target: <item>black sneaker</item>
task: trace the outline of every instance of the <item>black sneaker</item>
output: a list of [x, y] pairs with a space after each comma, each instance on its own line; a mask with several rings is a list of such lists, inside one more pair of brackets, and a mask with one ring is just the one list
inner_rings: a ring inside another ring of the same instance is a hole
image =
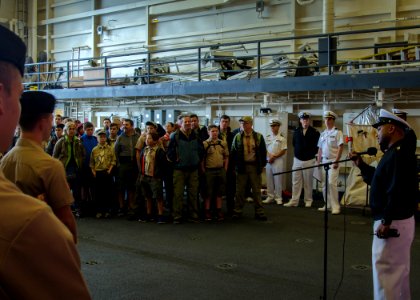
[[146, 223], [147, 222], [147, 218], [144, 216], [142, 216], [137, 220], [142, 223]]
[[174, 224], [176, 224], [177, 225], [182, 223], [182, 219], [180, 218], [174, 218], [173, 223]]
[[164, 217], [162, 216], [158, 216], [157, 223], [158, 224], [165, 224], [166, 222]]
[[118, 209], [117, 213], [117, 217], [121, 217], [125, 215], [125, 210], [123, 208], [119, 208], [121, 209]]
[[205, 213], [205, 221], [212, 221], [212, 215], [210, 211], [208, 209]]
[[256, 213], [255, 218], [256, 220], [261, 221], [266, 221], [268, 220], [266, 216], [264, 215], [257, 215]]
[[127, 220], [129, 221], [133, 221], [138, 220], [138, 216], [137, 216], [134, 214], [130, 214], [128, 215], [127, 216]]
[[241, 214], [237, 213], [233, 213], [232, 218], [232, 220], [238, 220], [243, 216]]
[[193, 223], [200, 223], [200, 219], [196, 217], [190, 217], [189, 219], [188, 217], [188, 222]]

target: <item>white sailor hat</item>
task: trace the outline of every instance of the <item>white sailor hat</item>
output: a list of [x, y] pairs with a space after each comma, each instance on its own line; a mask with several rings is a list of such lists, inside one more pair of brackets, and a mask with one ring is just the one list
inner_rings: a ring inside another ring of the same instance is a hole
[[269, 125], [271, 126], [275, 126], [276, 125], [281, 126], [281, 124], [282, 124], [280, 120], [276, 119], [270, 119]]
[[407, 115], [408, 113], [406, 111], [394, 108], [393, 110], [392, 108], [392, 113], [397, 116], [403, 115]]
[[310, 113], [304, 111], [300, 112], [299, 112], [298, 116], [300, 120], [301, 119], [304, 118], [302, 119], [309, 118], [311, 116]]
[[335, 120], [337, 118], [337, 114], [331, 111], [324, 111], [323, 116], [325, 118], [331, 118]]
[[406, 128], [410, 128], [410, 126], [406, 121], [399, 117], [393, 114], [386, 110], [380, 108], [380, 112], [379, 117], [375, 124], [371, 125], [375, 128], [377, 128], [382, 125], [387, 124], [393, 124], [405, 129]]

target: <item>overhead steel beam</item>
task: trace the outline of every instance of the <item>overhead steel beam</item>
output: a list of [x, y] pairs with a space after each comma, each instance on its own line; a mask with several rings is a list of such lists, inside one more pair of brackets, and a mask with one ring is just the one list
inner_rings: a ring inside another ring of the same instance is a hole
[[123, 97], [171, 96], [184, 95], [204, 95], [227, 94], [266, 93], [292, 92], [313, 91], [326, 91], [380, 89], [419, 89], [420, 85], [420, 71], [409, 71], [405, 72], [340, 75], [299, 77], [271, 78], [244, 80], [209, 81], [205, 82], [170, 82], [145, 85], [112, 86], [106, 87], [77, 88], [50, 90], [48, 91], [53, 94], [59, 99], [83, 99]]

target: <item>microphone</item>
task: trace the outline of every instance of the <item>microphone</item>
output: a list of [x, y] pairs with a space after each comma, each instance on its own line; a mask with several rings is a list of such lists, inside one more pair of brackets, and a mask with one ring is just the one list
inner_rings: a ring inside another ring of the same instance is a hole
[[356, 154], [357, 156], [355, 156], [352, 157], [352, 160], [356, 160], [358, 156], [368, 154], [368, 155], [373, 156], [375, 156], [376, 155], [378, 151], [377, 148], [373, 147], [369, 147], [366, 151], [360, 152], [356, 152]]

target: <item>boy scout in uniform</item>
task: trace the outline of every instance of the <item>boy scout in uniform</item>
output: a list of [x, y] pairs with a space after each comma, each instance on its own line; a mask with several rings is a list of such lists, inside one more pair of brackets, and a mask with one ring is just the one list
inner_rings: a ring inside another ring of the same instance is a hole
[[205, 207], [205, 221], [211, 221], [212, 217], [210, 206], [212, 198], [216, 198], [217, 220], [221, 221], [224, 219], [222, 211], [222, 196], [225, 192], [226, 174], [228, 163], [229, 150], [226, 141], [218, 140], [219, 128], [215, 125], [209, 125], [208, 130], [209, 138], [203, 142], [204, 146], [204, 158], [202, 161], [202, 170], [204, 174], [206, 184]]

